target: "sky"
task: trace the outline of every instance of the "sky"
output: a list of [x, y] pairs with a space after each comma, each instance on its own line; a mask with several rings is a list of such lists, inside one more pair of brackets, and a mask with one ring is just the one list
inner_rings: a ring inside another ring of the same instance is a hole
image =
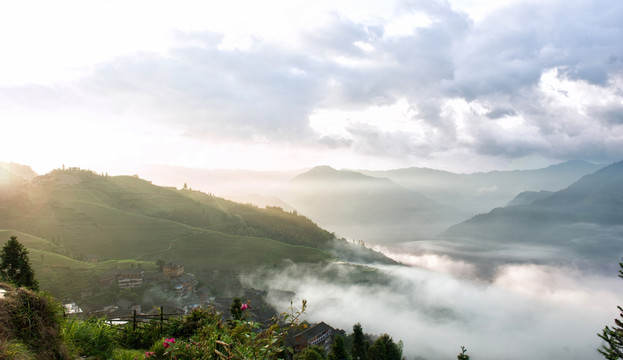
[[291, 170], [326, 164], [337, 168], [386, 169], [419, 166], [459, 172], [536, 168], [575, 158], [607, 164], [623, 158], [623, 2], [617, 0], [393, 1], [354, 0], [301, 2], [293, 0], [235, 1], [25, 1], [0, 3], [0, 130], [0, 160], [27, 164], [40, 174], [65, 165], [115, 173], [131, 173], [138, 165], [153, 164], [215, 169]]

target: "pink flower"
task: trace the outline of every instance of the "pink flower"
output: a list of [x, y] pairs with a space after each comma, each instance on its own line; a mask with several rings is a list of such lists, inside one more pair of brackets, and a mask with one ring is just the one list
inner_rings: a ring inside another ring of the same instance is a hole
[[147, 351], [146, 353], [145, 351], [145, 357], [148, 358], [155, 354], [155, 352], [151, 352]]
[[164, 348], [168, 348], [169, 347], [173, 344], [175, 343], [175, 338], [167, 338], [163, 343]]
[[242, 304], [241, 306], [241, 310], [243, 311], [248, 309], [249, 307], [249, 305], [245, 303], [246, 304]]

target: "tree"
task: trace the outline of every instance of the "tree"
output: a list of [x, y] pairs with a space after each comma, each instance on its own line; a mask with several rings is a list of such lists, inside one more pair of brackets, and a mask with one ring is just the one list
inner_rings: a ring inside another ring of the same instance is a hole
[[294, 357], [295, 360], [323, 360], [325, 359], [324, 354], [324, 349], [320, 347], [316, 346], [310, 346], [306, 348], [301, 352]]
[[457, 357], [458, 360], [469, 360], [470, 358], [470, 356], [466, 354], [467, 349], [463, 346], [461, 346], [461, 353], [458, 354]]
[[157, 259], [156, 261], [156, 265], [159, 267], [159, 271], [162, 272], [163, 270], [164, 264], [165, 266], [165, 261], [161, 259]]
[[351, 347], [351, 355], [353, 360], [363, 360], [367, 358], [367, 352], [369, 345], [368, 341], [365, 338], [363, 333], [361, 324], [357, 323], [358, 324], [353, 325], [353, 341]]
[[[614, 318], [615, 326], [611, 328], [607, 326], [603, 329], [601, 334], [596, 334], [605, 342], [598, 351], [608, 360], [623, 359], [623, 321]], [[619, 263], [620, 268], [618, 277], [623, 278], [623, 262]], [[623, 307], [618, 306], [620, 313], [619, 317], [623, 319]]]
[[34, 290], [38, 290], [38, 283], [35, 278], [34, 273], [31, 267], [28, 252], [20, 242], [18, 241], [16, 236], [11, 236], [9, 241], [4, 245], [0, 254], [0, 273], [2, 280], [13, 284], [18, 287], [25, 287]]
[[394, 342], [392, 338], [387, 334], [382, 334], [372, 345], [369, 349], [367, 354], [369, 360], [402, 360], [402, 347]]
[[348, 356], [345, 345], [344, 339], [341, 335], [336, 335], [333, 341], [333, 343], [331, 347], [331, 351], [328, 357], [329, 360], [348, 360]]

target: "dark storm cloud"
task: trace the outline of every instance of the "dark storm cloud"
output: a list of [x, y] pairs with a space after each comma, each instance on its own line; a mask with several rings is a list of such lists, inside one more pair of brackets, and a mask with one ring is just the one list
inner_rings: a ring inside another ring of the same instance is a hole
[[609, 106], [603, 106], [595, 109], [591, 109], [590, 114], [596, 118], [602, 119], [606, 124], [613, 125], [623, 125], [623, 104], [614, 104]]
[[615, 2], [608, 4], [583, 1], [570, 4], [566, 2], [556, 2], [549, 4], [521, 4], [495, 12], [489, 16], [480, 24], [474, 27], [456, 54], [459, 59], [455, 79], [451, 85], [468, 98], [472, 98], [497, 92], [511, 94], [518, 92], [537, 83], [542, 72], [547, 68], [560, 67], [568, 77], [587, 81], [594, 84], [605, 85], [612, 75], [621, 73], [621, 64], [611, 60], [623, 52], [623, 46], [618, 40], [623, 34], [623, 28], [620, 23], [623, 10], [621, 3]]

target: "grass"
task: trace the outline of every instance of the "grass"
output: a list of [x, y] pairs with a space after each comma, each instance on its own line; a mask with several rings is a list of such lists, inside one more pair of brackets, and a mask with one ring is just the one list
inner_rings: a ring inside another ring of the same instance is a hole
[[10, 236], [17, 236], [20, 242], [26, 247], [31, 249], [35, 249], [49, 251], [53, 251], [58, 249], [58, 246], [55, 245], [50, 241], [46, 239], [22, 232], [13, 230], [5, 229], [0, 229], [0, 246], [3, 246], [10, 238]]
[[[304, 217], [273, 209], [261, 209], [248, 205], [239, 204], [196, 191], [174, 189], [155, 186], [147, 181], [129, 176], [110, 177], [97, 175], [87, 171], [57, 170], [43, 177], [44, 181], [25, 188], [24, 201], [0, 209], [0, 244], [14, 234], [29, 249], [32, 264], [43, 288], [54, 289], [57, 296], [76, 296], [82, 288], [88, 287], [95, 277], [104, 270], [134, 266], [152, 270], [157, 259], [183, 264], [188, 272], [200, 274], [217, 271], [239, 274], [252, 271], [257, 268], [278, 265], [285, 261], [314, 263], [329, 260], [332, 256], [321, 248], [334, 236]], [[94, 264], [83, 261], [92, 256], [98, 257], [100, 263]]]
[[28, 358], [29, 353], [35, 354], [34, 358], [43, 360], [64, 359], [66, 354], [60, 334], [63, 315], [61, 306], [57, 300], [46, 294], [40, 294], [24, 288], [12, 288], [11, 286], [3, 285], [8, 290], [0, 303], [0, 340], [3, 344], [0, 348], [0, 353], [7, 353]]

